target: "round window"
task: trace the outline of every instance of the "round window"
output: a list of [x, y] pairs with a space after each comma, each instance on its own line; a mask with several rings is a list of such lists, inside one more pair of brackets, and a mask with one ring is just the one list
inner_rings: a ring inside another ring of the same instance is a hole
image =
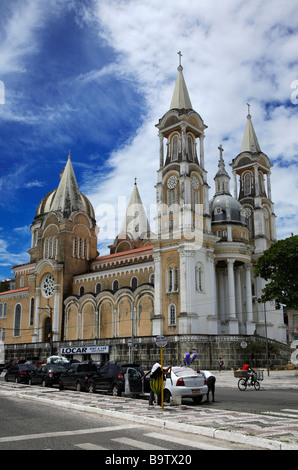
[[52, 275], [48, 275], [43, 279], [41, 288], [42, 292], [42, 295], [46, 298], [51, 298], [54, 293], [54, 278]]

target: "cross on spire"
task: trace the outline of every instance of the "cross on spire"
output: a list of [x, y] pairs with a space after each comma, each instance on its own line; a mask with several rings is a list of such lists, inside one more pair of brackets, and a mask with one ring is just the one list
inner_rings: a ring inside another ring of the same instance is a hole
[[247, 103], [248, 109], [248, 115], [250, 115], [250, 105], [251, 104]]
[[182, 54], [180, 50], [179, 52], [176, 53], [179, 55], [179, 67], [181, 67], [181, 60]]
[[220, 146], [218, 148], [220, 152], [220, 158], [222, 161], [223, 157], [223, 154], [224, 150], [222, 146], [222, 144], [220, 144]]

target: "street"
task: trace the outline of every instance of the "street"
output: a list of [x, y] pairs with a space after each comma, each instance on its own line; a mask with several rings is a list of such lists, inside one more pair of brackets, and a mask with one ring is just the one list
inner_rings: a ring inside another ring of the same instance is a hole
[[23, 401], [17, 398], [0, 397], [1, 416], [0, 439], [0, 450], [92, 450], [131, 451], [142, 450], [156, 452], [171, 451], [167, 454], [174, 455], [182, 451], [189, 451], [187, 455], [193, 455], [193, 450], [229, 450], [254, 449], [253, 447], [216, 440], [204, 436], [187, 434], [161, 429], [144, 424], [140, 425], [109, 417], [108, 418], [79, 411], [58, 408], [53, 405], [46, 405], [30, 401]]
[[[268, 390], [262, 389], [258, 391], [251, 389], [242, 392], [237, 387], [233, 388], [225, 388], [221, 387], [216, 390], [215, 401], [217, 402], [208, 404], [204, 402], [203, 406], [216, 407], [216, 409], [220, 409], [256, 413], [279, 413], [281, 416], [285, 413], [281, 410], [288, 409], [298, 410], [298, 395], [297, 390], [290, 389], [280, 390]], [[186, 404], [191, 405], [192, 404], [190, 400]]]
[[258, 391], [251, 389], [242, 392], [238, 389], [236, 380], [231, 380], [231, 372], [218, 374], [218, 385], [215, 392], [215, 402], [196, 404], [190, 399], [183, 399], [180, 406], [165, 405], [164, 409], [158, 406], [149, 407], [147, 398], [115, 397], [100, 393], [86, 393], [69, 390], [59, 391], [58, 387], [31, 386], [0, 380], [0, 401], [1, 411], [0, 450], [37, 449], [49, 449], [53, 450], [76, 449], [115, 451], [119, 452], [133, 450], [152, 452], [188, 452], [197, 454], [196, 450], [235, 449], [261, 449], [290, 450], [298, 448], [298, 413], [297, 378], [291, 374], [272, 374]]

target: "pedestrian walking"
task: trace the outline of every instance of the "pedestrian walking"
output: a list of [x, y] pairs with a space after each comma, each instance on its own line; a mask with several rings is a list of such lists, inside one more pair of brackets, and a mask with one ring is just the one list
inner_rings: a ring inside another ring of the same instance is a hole
[[224, 362], [220, 356], [219, 361], [219, 371], [221, 371], [223, 367], [224, 363]]
[[214, 375], [210, 372], [206, 370], [199, 370], [198, 373], [202, 374], [206, 380], [207, 385], [208, 389], [206, 402], [209, 402], [209, 394], [211, 391], [212, 397], [212, 402], [215, 402], [215, 385], [216, 379]]

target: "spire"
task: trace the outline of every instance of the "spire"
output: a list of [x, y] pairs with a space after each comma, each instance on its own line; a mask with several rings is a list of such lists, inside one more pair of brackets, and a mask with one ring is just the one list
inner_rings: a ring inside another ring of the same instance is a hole
[[215, 182], [216, 195], [217, 194], [230, 194], [230, 177], [225, 168], [225, 162], [224, 164], [223, 154], [224, 150], [221, 144], [218, 148], [219, 152], [220, 152], [218, 164], [218, 170], [214, 178]]
[[176, 109], [192, 109], [192, 105], [189, 96], [183, 74], [183, 68], [181, 64], [181, 59], [182, 55], [180, 50], [177, 54], [179, 55], [179, 65], [177, 69], [178, 70], [178, 74], [174, 91], [170, 107], [170, 109], [178, 108]]
[[85, 210], [85, 208], [80, 191], [79, 190], [77, 182], [71, 161], [70, 150], [67, 163], [63, 171], [60, 175], [60, 182], [55, 195], [51, 208], [52, 211], [61, 211], [64, 217], [68, 218], [72, 212], [80, 210]]
[[250, 105], [248, 104], [247, 103], [248, 109], [247, 121], [243, 140], [240, 153], [247, 151], [252, 153], [261, 152], [261, 151], [255, 131], [252, 123], [250, 111]]
[[126, 233], [133, 239], [135, 240], [139, 238], [141, 239], [148, 238], [147, 235], [150, 231], [150, 226], [147, 217], [146, 212], [144, 207], [140, 196], [135, 178], [133, 189], [124, 220], [123, 221], [120, 233], [122, 234]]

